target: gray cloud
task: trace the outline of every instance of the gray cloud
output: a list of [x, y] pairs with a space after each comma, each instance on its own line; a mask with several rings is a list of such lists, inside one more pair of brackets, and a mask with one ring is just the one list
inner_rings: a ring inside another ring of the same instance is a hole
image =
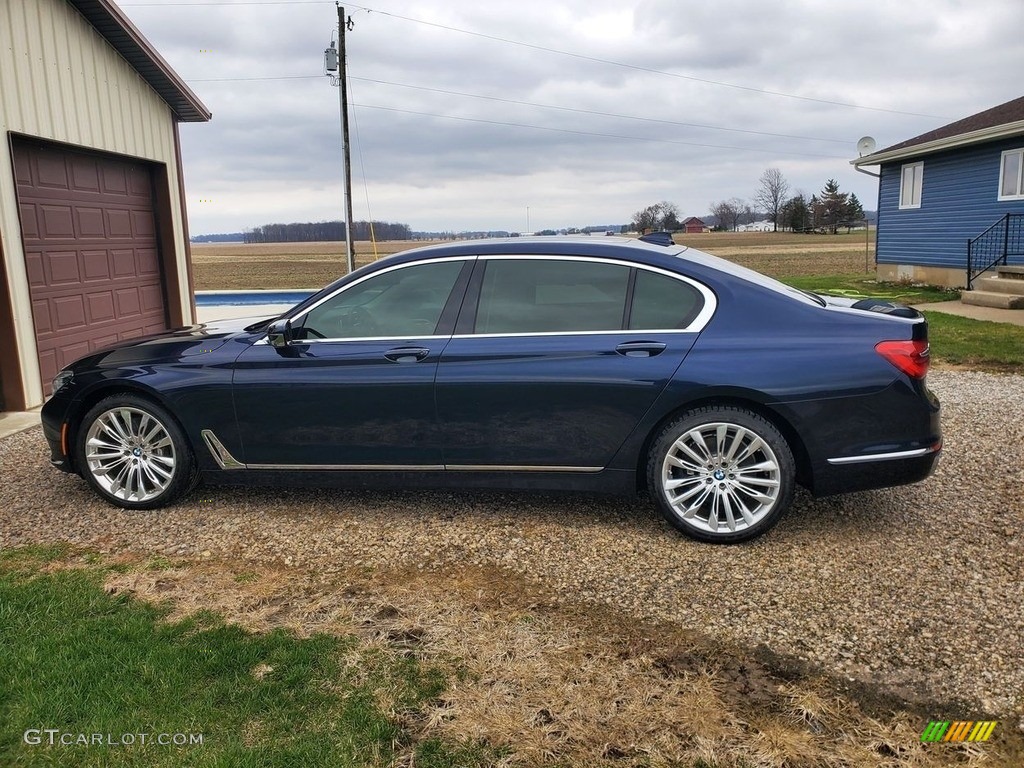
[[[373, 13], [349, 8], [356, 27], [348, 36], [351, 76], [587, 110], [806, 137], [793, 139], [583, 114], [352, 80], [353, 102], [389, 109], [353, 108], [359, 135], [353, 149], [356, 217], [366, 217], [366, 195], [373, 217], [407, 222], [415, 229], [524, 229], [527, 205], [532, 228], [628, 221], [633, 211], [659, 199], [674, 200], [686, 215], [704, 215], [713, 199], [751, 196], [765, 167], [780, 167], [794, 188], [815, 193], [831, 176], [873, 208], [877, 184], [849, 167], [857, 138], [871, 133], [883, 147], [1020, 95], [1014, 79], [1022, 64], [1019, 38], [1024, 12], [1019, 0], [990, 0], [984, 11], [959, 0], [883, 0], [846, 4], [793, 0], [768, 5], [750, 0], [684, 4], [674, 0], [644, 0], [630, 7], [604, 0], [504, 3], [375, 0]], [[335, 4], [179, 5], [170, 0], [158, 6], [123, 5], [126, 13], [214, 112], [213, 122], [181, 127], [192, 233], [231, 231], [272, 221], [338, 218], [342, 209], [338, 93], [321, 77], [322, 55], [336, 24]], [[805, 96], [814, 101], [733, 88], [519, 46], [402, 19], [388, 13], [677, 75]], [[823, 102], [843, 102], [933, 117], [855, 108]], [[486, 122], [468, 122], [408, 113], [429, 113]], [[516, 123], [558, 130], [541, 130], [497, 124]], [[310, 79], [242, 80], [307, 75]], [[365, 163], [365, 188], [357, 163]], [[201, 82], [232, 77], [236, 82]]]

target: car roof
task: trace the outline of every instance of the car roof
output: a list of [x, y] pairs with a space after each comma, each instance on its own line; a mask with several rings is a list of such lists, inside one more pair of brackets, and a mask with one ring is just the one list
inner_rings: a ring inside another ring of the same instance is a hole
[[492, 238], [441, 243], [402, 252], [395, 255], [423, 258], [480, 254], [529, 254], [613, 256], [628, 258], [630, 251], [660, 256], [678, 255], [687, 250], [686, 246], [677, 245], [665, 246], [648, 243], [634, 238], [606, 236], [595, 237], [587, 236], [555, 236]]

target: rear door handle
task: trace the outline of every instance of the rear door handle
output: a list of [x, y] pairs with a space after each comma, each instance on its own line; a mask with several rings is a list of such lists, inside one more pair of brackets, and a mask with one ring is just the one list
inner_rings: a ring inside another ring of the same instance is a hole
[[627, 342], [620, 344], [616, 347], [616, 352], [621, 355], [629, 357], [652, 357], [658, 355], [666, 349], [667, 344], [659, 342], [638, 341], [634, 342]]
[[430, 350], [422, 347], [400, 347], [389, 350], [384, 353], [384, 357], [391, 361], [399, 363], [409, 363], [423, 361], [429, 354]]

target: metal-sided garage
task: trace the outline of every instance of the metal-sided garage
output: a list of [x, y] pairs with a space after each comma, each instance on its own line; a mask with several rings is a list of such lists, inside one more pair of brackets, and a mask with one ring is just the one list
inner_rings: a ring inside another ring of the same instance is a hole
[[54, 374], [74, 359], [111, 342], [194, 321], [194, 307], [177, 123], [207, 121], [211, 114], [110, 0], [0, 0], [0, 127], [6, 143], [0, 155], [0, 410], [18, 410], [41, 405]]

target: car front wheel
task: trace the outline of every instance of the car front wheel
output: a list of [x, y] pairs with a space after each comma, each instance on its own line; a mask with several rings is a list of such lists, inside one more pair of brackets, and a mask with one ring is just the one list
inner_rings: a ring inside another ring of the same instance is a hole
[[149, 509], [164, 506], [191, 489], [197, 481], [195, 461], [183, 432], [167, 411], [149, 400], [134, 395], [124, 394], [105, 398], [87, 412], [78, 430], [76, 463], [86, 481], [106, 500], [121, 507], [135, 509]]
[[772, 527], [791, 503], [795, 484], [794, 460], [789, 445], [775, 426], [754, 412], [733, 406], [696, 408], [666, 426], [654, 440], [648, 462], [648, 483], [658, 508], [667, 521], [689, 537], [713, 543], [732, 543], [751, 539], [761, 535]]

